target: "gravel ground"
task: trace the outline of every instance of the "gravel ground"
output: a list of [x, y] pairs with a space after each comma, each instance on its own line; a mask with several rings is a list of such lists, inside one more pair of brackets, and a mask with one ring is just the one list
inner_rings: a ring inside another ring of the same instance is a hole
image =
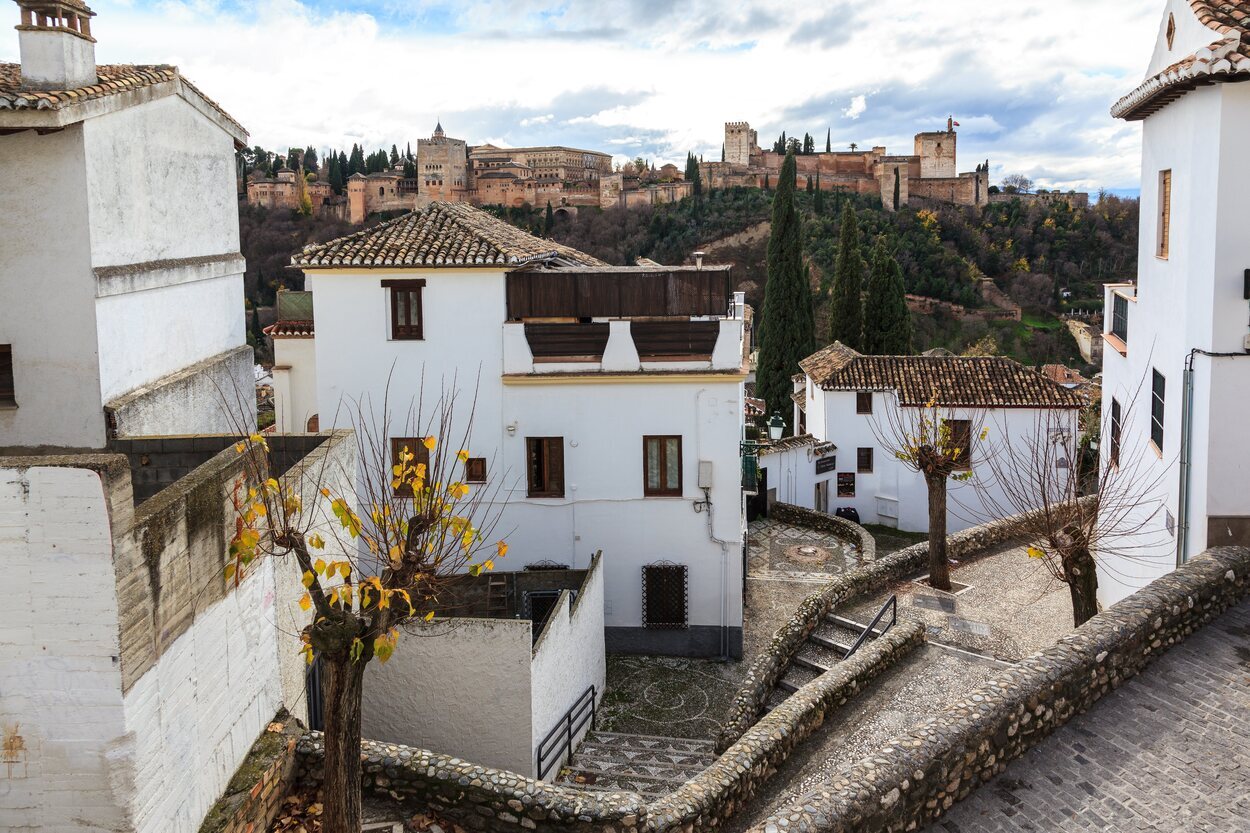
[[905, 733], [914, 725], [976, 687], [997, 670], [996, 664], [949, 652], [933, 646], [924, 646], [872, 683], [845, 707], [828, 715], [826, 724], [801, 745], [761, 789], [727, 825], [725, 833], [740, 833], [763, 821], [778, 807], [793, 801], [890, 740]]
[[[898, 594], [899, 615], [922, 621], [929, 627], [928, 640], [956, 646], [1014, 662], [1052, 644], [1073, 628], [1070, 598], [1066, 586], [1053, 579], [1040, 561], [1028, 557], [1023, 546], [1004, 547], [951, 568], [952, 581], [970, 585], [970, 589], [951, 596], [911, 581], [900, 582], [880, 593], [841, 608], [838, 614], [866, 623], [891, 593]], [[916, 601], [936, 601], [940, 596], [954, 601], [954, 617], [989, 627], [989, 635], [962, 630], [951, 624], [952, 613], [918, 607]]]

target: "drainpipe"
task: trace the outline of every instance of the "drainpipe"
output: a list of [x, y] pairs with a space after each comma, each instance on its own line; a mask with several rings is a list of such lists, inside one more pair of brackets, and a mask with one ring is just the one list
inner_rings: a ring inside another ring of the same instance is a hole
[[1235, 353], [1231, 352], [1219, 353], [1193, 348], [1186, 357], [1182, 379], [1183, 383], [1181, 438], [1179, 469], [1177, 553], [1176, 561], [1177, 567], [1188, 561], [1187, 549], [1189, 536], [1192, 457], [1192, 417], [1194, 390], [1194, 359], [1198, 355], [1214, 358], [1243, 358], [1250, 356], [1248, 352]]

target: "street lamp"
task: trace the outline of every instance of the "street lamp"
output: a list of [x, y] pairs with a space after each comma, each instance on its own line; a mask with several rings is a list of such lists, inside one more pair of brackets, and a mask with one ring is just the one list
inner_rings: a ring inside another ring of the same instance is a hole
[[783, 417], [776, 410], [767, 423], [769, 437], [772, 441], [776, 441], [782, 438], [785, 428], [785, 423]]

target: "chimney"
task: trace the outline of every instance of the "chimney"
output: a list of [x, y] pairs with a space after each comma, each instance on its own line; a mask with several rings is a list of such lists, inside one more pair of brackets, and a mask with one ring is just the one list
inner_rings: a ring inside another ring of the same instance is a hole
[[21, 63], [21, 79], [23, 87], [47, 90], [68, 90], [97, 84], [94, 41], [90, 31], [90, 19], [95, 14], [80, 0], [16, 0], [21, 12], [21, 22], [18, 26]]

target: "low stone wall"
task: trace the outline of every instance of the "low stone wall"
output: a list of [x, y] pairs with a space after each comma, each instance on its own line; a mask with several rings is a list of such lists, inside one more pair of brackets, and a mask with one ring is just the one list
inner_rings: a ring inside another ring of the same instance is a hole
[[988, 681], [984, 686], [838, 775], [826, 788], [804, 795], [757, 827], [752, 833], [874, 833], [921, 829], [1065, 723], [1142, 670], [1149, 663], [1250, 593], [1250, 548], [1212, 549], [1089, 620], [1052, 647], [1037, 653]]
[[774, 503], [769, 508], [769, 518], [775, 521], [813, 529], [831, 534], [857, 547], [860, 551], [862, 560], [874, 560], [876, 556], [876, 542], [872, 535], [861, 525], [840, 517], [786, 503]]
[[258, 739], [232, 778], [222, 797], [206, 816], [198, 833], [263, 833], [275, 819], [292, 783], [295, 769], [295, 751], [300, 731], [287, 714], [281, 712]]
[[[650, 802], [634, 793], [607, 793], [549, 784], [520, 775], [409, 747], [366, 741], [362, 747], [364, 792], [402, 801], [412, 800], [475, 829], [512, 833], [525, 830], [612, 833], [664, 833], [715, 828], [732, 815], [774, 773], [795, 748], [868, 683], [924, 642], [924, 628], [918, 623], [907, 623], [866, 644], [853, 656], [806, 685], [761, 720], [705, 770], [671, 794]], [[297, 783], [315, 787], [321, 783], [324, 748], [321, 733], [308, 733], [298, 744]]]
[[[837, 605], [926, 570], [928, 562], [928, 542], [920, 542], [897, 552], [863, 564], [835, 576], [803, 601], [793, 616], [776, 631], [768, 648], [753, 661], [732, 704], [716, 743], [717, 751], [727, 749], [755, 722], [774, 687], [784, 674], [791, 660], [823, 618]], [[948, 557], [964, 560], [1016, 539], [1020, 534], [1022, 521], [1030, 517], [1030, 513], [993, 521], [966, 529], [947, 538]], [[842, 529], [834, 523], [844, 520], [827, 514], [794, 507], [783, 509], [783, 517], [770, 512], [770, 516], [823, 531]]]

